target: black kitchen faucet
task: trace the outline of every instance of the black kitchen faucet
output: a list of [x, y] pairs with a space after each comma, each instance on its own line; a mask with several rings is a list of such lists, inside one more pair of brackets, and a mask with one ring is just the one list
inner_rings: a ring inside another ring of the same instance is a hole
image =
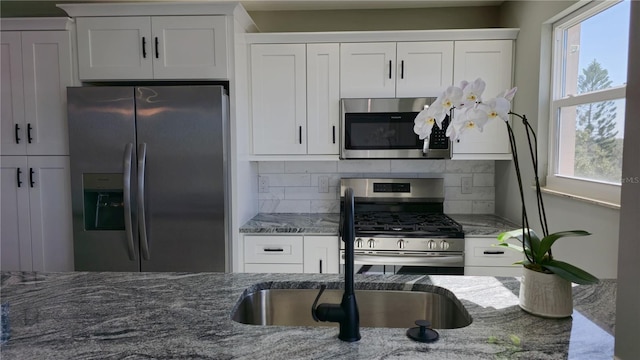
[[315, 300], [312, 306], [312, 315], [315, 321], [320, 321], [337, 322], [340, 324], [338, 338], [343, 341], [350, 342], [354, 342], [360, 340], [359, 325], [359, 314], [357, 306], [354, 288], [354, 243], [355, 239], [354, 216], [354, 196], [352, 188], [346, 188], [344, 195], [344, 214], [342, 234], [342, 239], [345, 243], [345, 287], [341, 303], [339, 304], [324, 304], [316, 305], [326, 286], [322, 285], [320, 291]]

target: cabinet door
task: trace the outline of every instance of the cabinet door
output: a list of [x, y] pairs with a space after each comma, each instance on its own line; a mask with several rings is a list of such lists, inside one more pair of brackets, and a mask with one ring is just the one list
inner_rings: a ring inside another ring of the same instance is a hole
[[339, 273], [339, 238], [336, 236], [304, 236], [304, 273]]
[[339, 64], [339, 44], [307, 44], [307, 124], [308, 154], [338, 154], [339, 108], [340, 92], [339, 83], [340, 79]]
[[0, 119], [0, 155], [26, 155], [26, 129], [24, 119], [23, 74], [22, 62], [21, 37], [20, 32], [4, 32], [0, 32], [1, 40], [0, 56], [1, 78], [0, 84], [1, 90]]
[[73, 239], [71, 219], [71, 200], [69, 162], [69, 158], [65, 156], [29, 156], [28, 161], [28, 171], [33, 173], [27, 174], [28, 182], [33, 182], [29, 186], [29, 208], [31, 223], [31, 235], [33, 266], [34, 271], [74, 271], [73, 250]]
[[251, 85], [253, 148], [254, 154], [282, 155], [298, 154], [306, 154], [307, 149], [306, 108], [306, 52], [304, 44], [256, 44], [251, 46]]
[[1, 209], [0, 216], [1, 220], [0, 243], [0, 265], [2, 271], [32, 271], [31, 230], [29, 216], [29, 193], [27, 161], [27, 156], [0, 156], [0, 167]]
[[151, 36], [151, 19], [147, 17], [80, 17], [76, 19], [78, 47], [79, 76], [81, 80], [136, 79], [149, 79], [153, 78], [152, 60], [153, 46]]
[[[463, 80], [472, 81], [479, 77], [486, 81], [486, 88], [482, 97], [487, 99], [491, 98], [511, 87], [512, 81], [512, 40], [493, 40], [489, 41], [455, 41], [454, 70], [454, 84], [458, 84]], [[505, 124], [500, 121], [494, 121], [485, 126], [483, 132], [471, 131], [465, 133], [465, 136], [453, 145], [453, 159], [511, 159], [507, 130]]]
[[453, 75], [453, 41], [443, 41], [441, 42], [415, 42], [397, 43], [397, 62], [396, 97], [436, 97], [440, 95], [446, 87], [452, 85]]
[[342, 98], [391, 98], [395, 97], [396, 71], [395, 73], [396, 45], [395, 41], [387, 43], [342, 43], [340, 49], [340, 90]]
[[27, 144], [27, 155], [69, 155], [68, 140], [66, 101], [66, 87], [73, 85], [72, 68], [72, 62], [70, 32], [66, 31], [24, 31], [22, 35], [22, 49], [24, 88], [25, 118], [27, 130], [25, 136]]
[[153, 71], [155, 79], [227, 79], [226, 30], [226, 16], [164, 16], [162, 17], [152, 17], [153, 55]]

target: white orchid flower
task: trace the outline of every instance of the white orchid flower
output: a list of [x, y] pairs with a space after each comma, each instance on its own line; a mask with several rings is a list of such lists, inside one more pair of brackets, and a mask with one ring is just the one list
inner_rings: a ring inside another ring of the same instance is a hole
[[461, 88], [452, 86], [450, 86], [436, 99], [435, 104], [438, 104], [447, 111], [451, 110], [453, 108], [460, 103], [463, 96], [463, 92]]
[[462, 90], [463, 91], [462, 98], [462, 107], [469, 108], [473, 106], [474, 104], [482, 101], [481, 98], [487, 84], [481, 78], [477, 78], [477, 79], [471, 83], [467, 83]]
[[428, 138], [434, 125], [436, 124], [440, 127], [442, 122], [446, 115], [447, 110], [444, 109], [439, 102], [436, 101], [434, 104], [423, 110], [419, 113], [414, 120], [414, 132], [419, 135], [419, 139], [423, 140]]
[[499, 98], [494, 98], [482, 103], [477, 106], [478, 109], [485, 112], [489, 120], [492, 120], [498, 118], [502, 119], [504, 121], [508, 121], [509, 117], [510, 103], [506, 98], [502, 97], [497, 97]]
[[512, 101], [517, 91], [517, 87], [513, 87], [515, 88], [505, 90], [505, 92], [497, 95], [498, 98], [502, 97], [509, 101]]

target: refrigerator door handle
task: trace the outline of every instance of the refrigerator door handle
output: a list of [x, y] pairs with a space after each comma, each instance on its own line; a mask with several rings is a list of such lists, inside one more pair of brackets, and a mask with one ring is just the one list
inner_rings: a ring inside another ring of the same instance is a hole
[[123, 161], [123, 182], [125, 223], [125, 230], [127, 242], [129, 259], [133, 261], [135, 260], [135, 252], [133, 236], [131, 202], [131, 174], [132, 164], [133, 144], [128, 142], [125, 147]]
[[147, 144], [145, 143], [138, 144], [138, 201], [139, 231], [143, 257], [146, 261], [150, 259], [149, 247], [147, 235], [145, 207], [145, 182], [146, 160], [146, 150]]

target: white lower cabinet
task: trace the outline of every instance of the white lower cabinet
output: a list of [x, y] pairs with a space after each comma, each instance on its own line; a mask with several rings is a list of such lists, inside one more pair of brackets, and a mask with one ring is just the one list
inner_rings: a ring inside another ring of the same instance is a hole
[[304, 236], [304, 273], [339, 273], [339, 238], [335, 236]]
[[464, 275], [503, 276], [522, 276], [522, 265], [514, 265], [514, 263], [522, 260], [522, 254], [518, 252], [503, 247], [491, 246], [498, 243], [497, 239], [492, 237], [481, 238], [465, 237], [465, 256]]
[[73, 254], [73, 241], [71, 219], [71, 207], [69, 161], [68, 156], [1, 156], [0, 160], [1, 174], [1, 195], [2, 199], [0, 244], [1, 260], [1, 270], [6, 271], [74, 271]]
[[303, 236], [281, 235], [244, 235], [244, 272], [265, 273], [338, 273], [339, 255], [339, 245], [337, 236]]

